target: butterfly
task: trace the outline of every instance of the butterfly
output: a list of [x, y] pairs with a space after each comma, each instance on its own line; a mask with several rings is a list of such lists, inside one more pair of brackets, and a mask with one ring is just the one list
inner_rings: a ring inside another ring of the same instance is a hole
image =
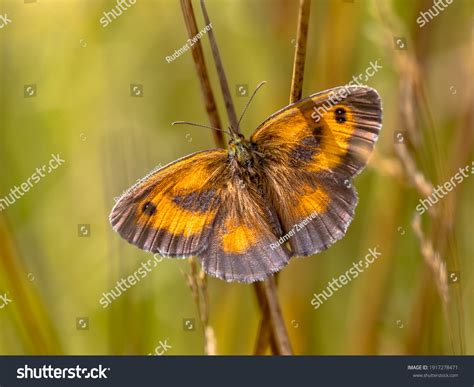
[[366, 165], [380, 131], [382, 122], [381, 100], [376, 90], [366, 86], [342, 86], [311, 95], [274, 113], [260, 124], [248, 140], [234, 128], [230, 128], [229, 149], [212, 149], [191, 154], [153, 171], [134, 185], [119, 198], [111, 212], [109, 219], [114, 230], [130, 243], [144, 250], [170, 257], [199, 256], [204, 271], [210, 275], [228, 281], [248, 282], [260, 281], [280, 270], [294, 257], [311, 255], [325, 250], [344, 236], [353, 217], [358, 198], [352, 180]]

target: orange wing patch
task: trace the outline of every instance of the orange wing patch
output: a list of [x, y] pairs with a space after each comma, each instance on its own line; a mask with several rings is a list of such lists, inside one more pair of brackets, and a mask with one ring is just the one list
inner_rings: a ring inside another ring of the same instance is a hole
[[[138, 224], [153, 228], [162, 228], [174, 234], [181, 234], [186, 237], [201, 233], [204, 227], [208, 227], [216, 215], [219, 198], [219, 192], [212, 184], [216, 183], [210, 180], [211, 175], [217, 177], [212, 169], [214, 166], [204, 162], [200, 163], [193, 162], [194, 166], [181, 165], [181, 168], [188, 168], [188, 170], [178, 169], [173, 165], [169, 171], [165, 171], [164, 175], [149, 193], [147, 197], [152, 199], [143, 199], [140, 205], [136, 206], [136, 220]], [[143, 209], [144, 205], [161, 209], [158, 213], [151, 214]], [[222, 171], [223, 167], [216, 169]]]
[[353, 121], [353, 114], [348, 107], [337, 105], [324, 114], [320, 122], [320, 126], [316, 126], [312, 134], [319, 139], [319, 151], [316, 152], [312, 160], [308, 165], [308, 170], [314, 172], [319, 172], [325, 170], [333, 169], [339, 166], [343, 163], [344, 157], [348, 152], [349, 142], [352, 137], [355, 130], [355, 125]]
[[311, 215], [312, 213], [321, 214], [325, 213], [330, 204], [331, 200], [330, 196], [320, 185], [315, 189], [308, 185], [306, 185], [303, 190], [304, 193], [300, 195], [295, 195], [295, 200], [297, 200], [296, 211], [297, 213], [305, 215]]
[[189, 237], [201, 233], [204, 227], [209, 226], [216, 214], [216, 209], [211, 209], [202, 213], [190, 211], [176, 204], [169, 196], [162, 194], [143, 204], [146, 207], [152, 206], [156, 208], [158, 205], [162, 214], [156, 214], [146, 215], [147, 212], [142, 210], [138, 205], [136, 209], [136, 221], [138, 225], [155, 229], [160, 228], [168, 231], [174, 234], [180, 234], [185, 237]]
[[[251, 139], [255, 142], [260, 143], [271, 142], [279, 146], [279, 154], [287, 157], [287, 161], [313, 172], [331, 169], [341, 165], [349, 147], [349, 143], [355, 131], [355, 126], [351, 109], [346, 106], [338, 105], [332, 107], [322, 115], [322, 119], [317, 122], [314, 118], [314, 111], [303, 105], [304, 109], [298, 105], [288, 109], [262, 125], [262, 130], [257, 131]], [[272, 129], [266, 132], [267, 127]], [[271, 137], [265, 139], [266, 135]]]
[[237, 254], [241, 254], [250, 249], [251, 247], [256, 245], [258, 241], [257, 230], [242, 224], [237, 224], [235, 219], [226, 219], [225, 224], [225, 231], [221, 231], [222, 244], [222, 248], [225, 253]]

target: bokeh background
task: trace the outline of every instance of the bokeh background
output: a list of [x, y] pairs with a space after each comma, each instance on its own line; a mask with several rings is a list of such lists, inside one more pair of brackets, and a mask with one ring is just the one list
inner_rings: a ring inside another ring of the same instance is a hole
[[[179, 1], [139, 0], [104, 28], [98, 20], [118, 5], [113, 1], [40, 0], [26, 1], [0, 0], [0, 11], [12, 21], [0, 28], [0, 199], [24, 181], [58, 152], [66, 163], [45, 177], [14, 204], [0, 212], [0, 294], [10, 299], [0, 310], [0, 354], [149, 354], [165, 339], [171, 347], [165, 355], [204, 354], [198, 311], [183, 274], [190, 271], [187, 260], [164, 259], [143, 279], [105, 309], [98, 303], [103, 293], [115, 287], [116, 281], [131, 274], [153, 256], [125, 243], [110, 227], [107, 218], [116, 196], [158, 164], [165, 164], [190, 153], [214, 147], [211, 132], [205, 129], [169, 126], [176, 119], [208, 124], [192, 54], [188, 51], [169, 64], [165, 58], [186, 43], [187, 36]], [[279, 297], [295, 354], [474, 354], [473, 238], [472, 233], [474, 177], [467, 178], [421, 219], [421, 227], [412, 227], [416, 206], [433, 185], [445, 183], [459, 168], [473, 163], [473, 2], [457, 0], [421, 29], [415, 20], [433, 6], [433, 1], [312, 0], [303, 95], [347, 83], [377, 60], [382, 68], [366, 82], [382, 96], [384, 110], [383, 129], [369, 167], [354, 181], [361, 199], [346, 237], [318, 256], [292, 260], [279, 277]], [[262, 80], [269, 82], [257, 95], [243, 122], [246, 136], [265, 118], [288, 103], [296, 32], [298, 4], [297, 0], [207, 0], [207, 4], [237, 109], [241, 111], [252, 89]], [[260, 317], [253, 286], [208, 279], [210, 321], [219, 354], [252, 354]], [[318, 293], [376, 245], [383, 255], [356, 279], [337, 292], [316, 311], [310, 303], [314, 293]], [[206, 35], [202, 41], [222, 120], [227, 121]], [[195, 318], [196, 330], [186, 331], [182, 319]], [[193, 3], [199, 27], [205, 26], [198, 3]], [[238, 92], [242, 84], [249, 89], [245, 96]], [[132, 85], [140, 85], [140, 95], [134, 95]], [[458, 281], [447, 283], [453, 270]]]

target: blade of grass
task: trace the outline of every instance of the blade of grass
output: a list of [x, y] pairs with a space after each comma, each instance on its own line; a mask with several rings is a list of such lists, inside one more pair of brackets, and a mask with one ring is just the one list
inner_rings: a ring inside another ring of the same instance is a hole
[[12, 302], [11, 308], [15, 319], [15, 326], [19, 331], [19, 337], [25, 338], [23, 346], [25, 354], [38, 355], [59, 355], [63, 353], [58, 336], [43, 299], [35, 286], [26, 280], [28, 272], [4, 216], [0, 216], [0, 277], [6, 286], [3, 291], [9, 292]]

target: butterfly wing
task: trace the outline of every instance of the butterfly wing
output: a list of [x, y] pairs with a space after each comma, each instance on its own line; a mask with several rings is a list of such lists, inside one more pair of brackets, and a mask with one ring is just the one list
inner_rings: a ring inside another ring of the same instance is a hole
[[269, 275], [279, 270], [288, 263], [290, 256], [288, 249], [284, 246], [278, 245], [278, 239], [276, 235], [280, 235], [276, 225], [271, 221], [275, 216], [260, 189], [250, 181], [243, 184], [237, 176], [233, 176], [229, 182], [227, 189], [223, 190], [222, 195], [223, 201], [218, 213], [212, 239], [203, 253], [202, 258], [204, 271], [214, 276], [228, 281], [251, 282], [264, 279]]
[[224, 149], [198, 152], [178, 160], [154, 171], [134, 185], [120, 197], [113, 209], [109, 218], [114, 230], [130, 243], [146, 251], [157, 252], [165, 256], [182, 257], [198, 254], [204, 249], [205, 245], [211, 234], [213, 224], [220, 202], [219, 191], [220, 187], [216, 187], [216, 181], [225, 169], [227, 157]]
[[280, 269], [288, 262], [289, 252], [282, 246], [268, 252], [268, 246], [278, 240], [267, 220], [267, 209], [258, 190], [251, 184], [244, 184], [233, 172], [228, 160], [228, 153], [224, 150], [212, 150], [195, 153], [157, 170], [151, 173], [123, 194], [114, 207], [110, 216], [110, 221], [114, 229], [127, 241], [145, 250], [172, 257], [186, 257], [195, 255], [201, 258], [204, 270], [211, 275], [230, 281], [250, 282], [262, 279], [271, 273]]
[[351, 183], [352, 177], [359, 173], [366, 165], [381, 128], [381, 120], [382, 110], [380, 97], [375, 90], [365, 86], [340, 87], [315, 94], [281, 110], [271, 116], [257, 128], [251, 139], [263, 157], [263, 166], [268, 196], [275, 207], [285, 235], [291, 234], [289, 241], [293, 255], [310, 255], [325, 249], [345, 235], [347, 228], [353, 217], [357, 201], [357, 194]]

